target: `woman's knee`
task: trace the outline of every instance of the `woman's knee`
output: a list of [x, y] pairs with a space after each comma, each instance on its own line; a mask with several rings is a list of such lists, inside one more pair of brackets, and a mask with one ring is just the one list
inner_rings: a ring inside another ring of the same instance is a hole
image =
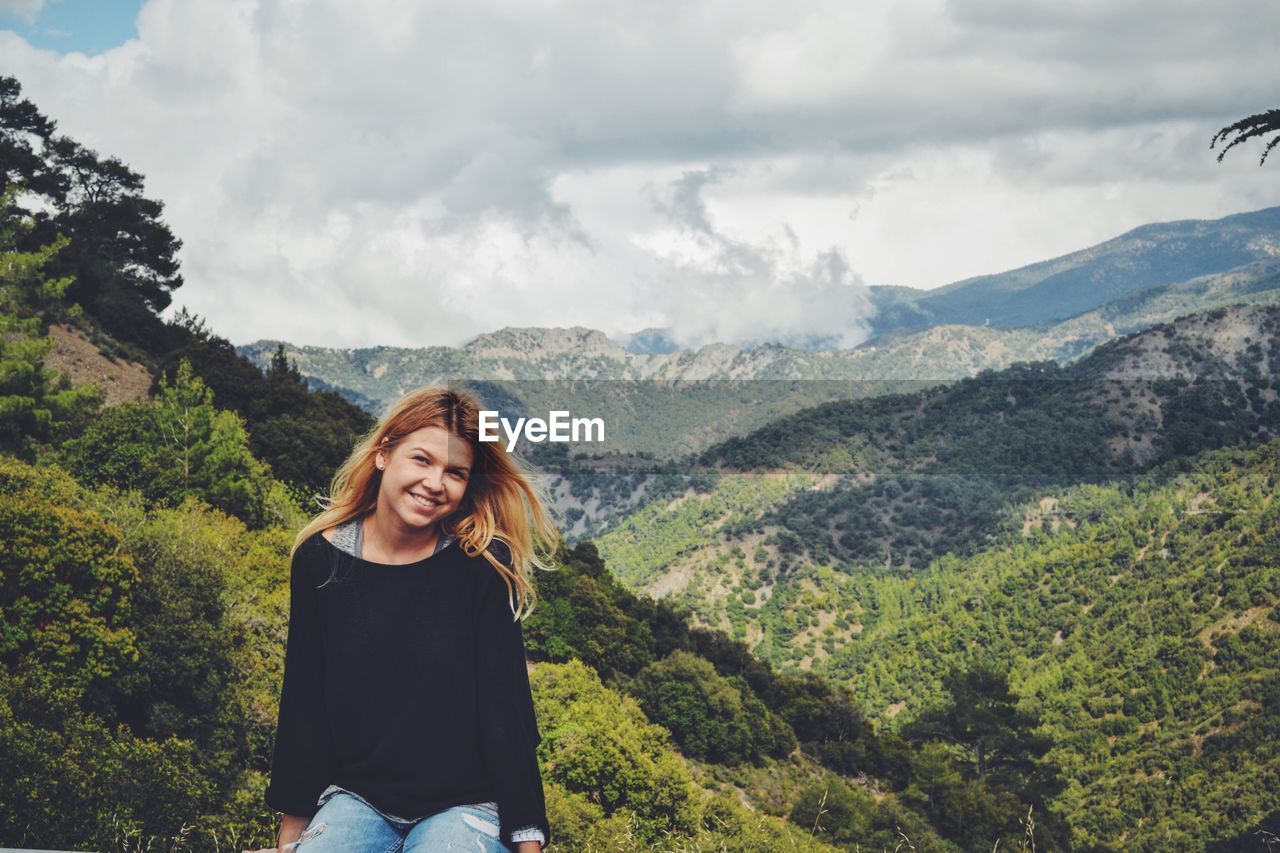
[[453, 850], [469, 853], [506, 853], [509, 849], [500, 839], [500, 826], [498, 817], [488, 810], [471, 806], [459, 806], [448, 809], [422, 821], [412, 828], [405, 839], [404, 853], [422, 853]]
[[395, 853], [401, 849], [403, 840], [399, 832], [373, 808], [357, 797], [344, 792], [335, 794], [324, 802], [298, 840], [294, 853]]

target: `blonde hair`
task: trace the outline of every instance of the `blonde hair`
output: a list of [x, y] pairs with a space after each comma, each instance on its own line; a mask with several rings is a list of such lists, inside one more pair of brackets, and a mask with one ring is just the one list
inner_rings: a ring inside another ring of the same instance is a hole
[[[376, 506], [381, 472], [376, 469], [375, 458], [379, 449], [389, 451], [411, 433], [429, 426], [440, 426], [469, 443], [473, 453], [473, 465], [459, 510], [441, 523], [442, 531], [453, 537], [468, 556], [483, 555], [505, 581], [514, 618], [523, 619], [531, 613], [538, 599], [532, 582], [534, 569], [554, 569], [546, 553], [558, 543], [559, 533], [552, 522], [526, 468], [497, 443], [479, 441], [479, 402], [466, 392], [440, 387], [417, 389], [399, 400], [376, 426], [358, 442], [348, 459], [339, 467], [333, 479], [326, 508], [297, 534], [291, 553], [318, 532], [370, 513]], [[504, 544], [510, 555], [509, 567], [489, 552], [494, 541]]]

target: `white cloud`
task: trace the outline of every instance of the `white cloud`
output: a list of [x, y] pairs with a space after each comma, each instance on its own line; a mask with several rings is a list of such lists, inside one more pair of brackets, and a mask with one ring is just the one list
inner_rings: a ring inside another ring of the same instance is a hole
[[791, 228], [745, 241], [722, 230], [703, 197], [703, 190], [727, 177], [723, 170], [690, 171], [671, 183], [666, 198], [659, 196], [658, 211], [669, 220], [635, 242], [658, 260], [654, 278], [669, 283], [658, 296], [676, 341], [689, 347], [715, 341], [744, 342], [805, 342], [852, 347], [866, 339], [870, 305], [864, 285], [840, 250], [832, 246], [817, 252], [806, 251]]
[[1280, 7], [1262, 0], [1179, 4], [1177, 15], [1151, 0], [1028, 5], [1010, 0], [916, 0], [906, 3], [628, 2], [621, 0], [348, 3], [337, 0], [149, 0], [138, 17], [138, 38], [100, 56], [56, 56], [0, 32], [0, 52], [29, 95], [68, 134], [141, 170], [181, 239], [187, 284], [174, 296], [238, 343], [265, 336], [331, 345], [453, 343], [503, 325], [587, 325], [618, 335], [647, 326], [672, 326], [684, 340], [859, 337], [867, 308], [861, 281], [931, 286], [1068, 252], [1151, 220], [1213, 216], [1280, 203], [1280, 171], [1259, 169], [1247, 150], [1217, 165], [1207, 139], [1229, 120], [1275, 105], [1270, 87]]

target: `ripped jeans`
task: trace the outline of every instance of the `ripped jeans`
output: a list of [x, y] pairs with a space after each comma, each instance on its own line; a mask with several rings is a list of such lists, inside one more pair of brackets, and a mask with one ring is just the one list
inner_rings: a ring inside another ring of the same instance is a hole
[[460, 853], [507, 853], [510, 849], [500, 840], [498, 816], [488, 809], [471, 806], [456, 806], [428, 817], [408, 820], [384, 814], [357, 795], [342, 789], [330, 788], [320, 799], [321, 806], [292, 849], [298, 853], [432, 853], [439, 851], [456, 851]]

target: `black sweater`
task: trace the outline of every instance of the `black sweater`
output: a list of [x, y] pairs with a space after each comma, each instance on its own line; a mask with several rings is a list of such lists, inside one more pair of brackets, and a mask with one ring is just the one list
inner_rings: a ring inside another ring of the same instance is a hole
[[539, 740], [525, 661], [521, 623], [514, 619], [505, 582], [484, 557], [467, 557], [456, 543], [423, 560], [406, 565], [384, 565], [349, 556], [317, 533], [299, 548], [292, 561], [289, 629], [274, 758], [266, 800], [274, 810], [305, 817], [316, 813], [318, 796], [331, 784], [352, 791], [386, 813], [407, 818], [428, 816], [453, 806], [495, 800], [499, 806], [502, 840], [510, 845], [512, 830], [536, 824], [551, 841], [536, 753]]

